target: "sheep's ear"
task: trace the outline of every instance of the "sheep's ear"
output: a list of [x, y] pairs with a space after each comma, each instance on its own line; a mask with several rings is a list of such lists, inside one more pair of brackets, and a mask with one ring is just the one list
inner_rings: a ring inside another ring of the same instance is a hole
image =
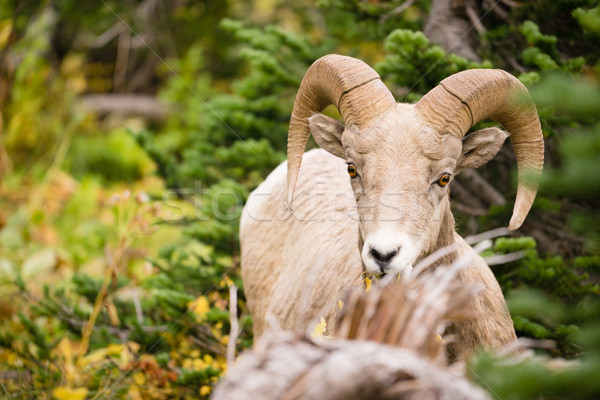
[[342, 137], [345, 127], [338, 121], [322, 114], [315, 114], [308, 119], [309, 123], [309, 128], [316, 142], [320, 147], [334, 155], [341, 158], [345, 157], [345, 153], [342, 144]]
[[455, 173], [467, 168], [476, 168], [484, 164], [493, 158], [498, 153], [509, 133], [500, 129], [495, 127], [491, 127], [476, 131], [466, 136], [462, 141], [462, 155], [458, 161]]

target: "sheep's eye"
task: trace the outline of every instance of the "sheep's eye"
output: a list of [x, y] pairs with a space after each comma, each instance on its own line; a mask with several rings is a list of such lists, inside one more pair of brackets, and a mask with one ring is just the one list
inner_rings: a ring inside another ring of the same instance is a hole
[[440, 186], [443, 187], [447, 185], [450, 181], [451, 175], [447, 173], [444, 173], [437, 181], [436, 183]]
[[358, 174], [356, 168], [353, 164], [348, 164], [347, 171], [351, 178], [354, 178], [358, 176]]

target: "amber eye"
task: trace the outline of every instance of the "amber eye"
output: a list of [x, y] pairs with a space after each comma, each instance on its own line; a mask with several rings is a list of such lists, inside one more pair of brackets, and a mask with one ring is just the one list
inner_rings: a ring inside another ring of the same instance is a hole
[[450, 181], [451, 176], [447, 173], [444, 173], [437, 181], [436, 183], [440, 186], [443, 187], [447, 185]]
[[348, 164], [347, 171], [351, 178], [355, 178], [358, 174], [356, 168], [353, 164]]

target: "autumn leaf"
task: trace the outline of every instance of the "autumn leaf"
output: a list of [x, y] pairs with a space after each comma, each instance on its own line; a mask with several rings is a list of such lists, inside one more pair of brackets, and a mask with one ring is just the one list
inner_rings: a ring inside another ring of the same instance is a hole
[[206, 396], [211, 393], [212, 388], [209, 386], [205, 385], [200, 388], [199, 393], [202, 396]]
[[314, 331], [314, 336], [317, 337], [323, 337], [326, 333], [327, 324], [325, 318], [321, 316], [320, 322], [315, 326]]
[[365, 291], [368, 292], [370, 291], [372, 284], [372, 280], [368, 277], [366, 277], [365, 280]]
[[88, 389], [84, 387], [78, 388], [71, 388], [62, 386], [64, 387], [56, 387], [52, 393], [54, 398], [58, 400], [83, 400], [87, 397]]
[[200, 296], [195, 300], [189, 303], [188, 302], [188, 307], [194, 314], [200, 318], [203, 318], [210, 310], [210, 306], [208, 301], [206, 297], [204, 296]]

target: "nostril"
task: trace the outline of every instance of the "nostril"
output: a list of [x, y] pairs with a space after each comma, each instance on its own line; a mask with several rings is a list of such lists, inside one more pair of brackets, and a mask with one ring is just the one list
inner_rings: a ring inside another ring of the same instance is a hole
[[388, 261], [395, 256], [398, 252], [398, 250], [395, 250], [389, 253], [385, 256], [383, 261]]
[[382, 253], [375, 249], [376, 248], [371, 248], [370, 253], [374, 259], [380, 263], [386, 263], [390, 261], [398, 252], [398, 250], [397, 249], [387, 253]]
[[381, 260], [382, 256], [375, 248], [372, 248], [370, 252], [371, 255], [377, 260]]

